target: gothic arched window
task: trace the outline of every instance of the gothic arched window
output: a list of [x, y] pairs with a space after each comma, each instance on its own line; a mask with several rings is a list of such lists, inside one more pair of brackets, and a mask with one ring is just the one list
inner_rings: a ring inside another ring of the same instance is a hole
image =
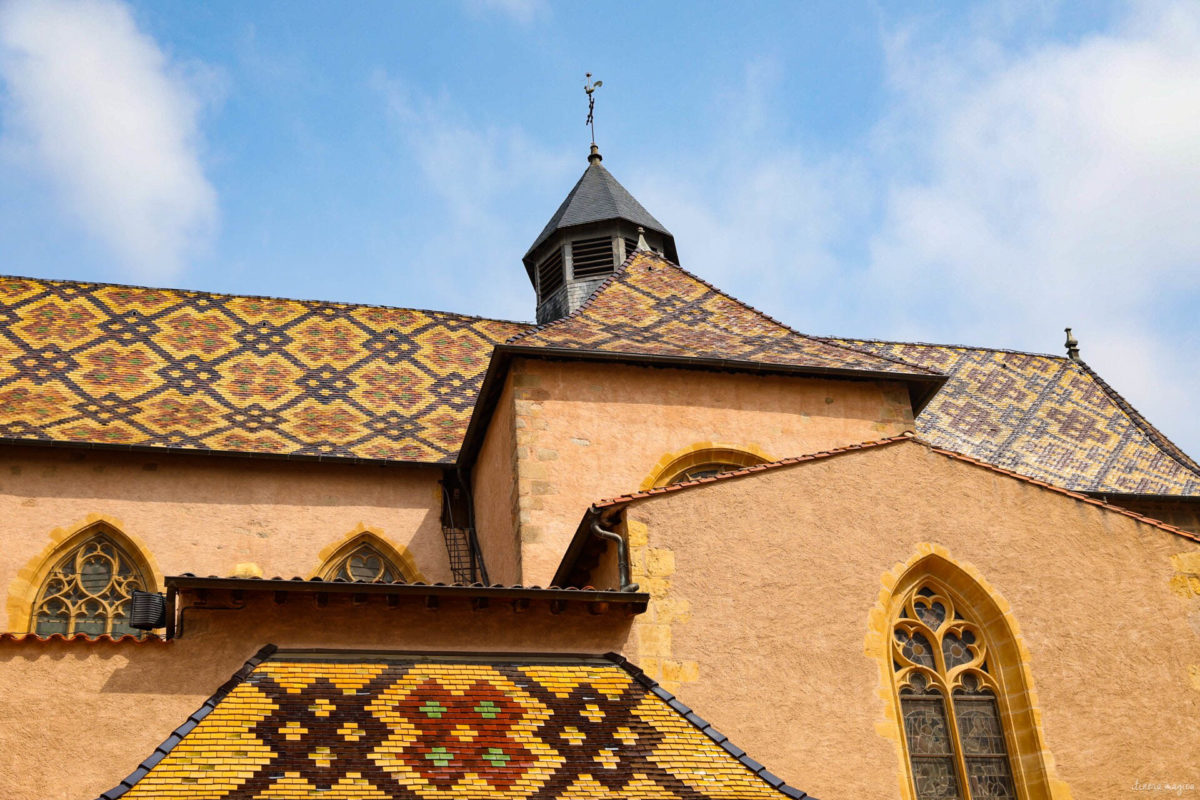
[[908, 593], [893, 627], [892, 664], [903, 720], [906, 747], [917, 800], [1017, 800], [1007, 734], [1002, 711], [1003, 693], [982, 628], [973, 620], [970, 610], [955, 602], [950, 592], [932, 580], [923, 580]]
[[732, 447], [696, 447], [678, 456], [665, 458], [656, 469], [654, 474], [642, 488], [661, 487], [676, 483], [710, 477], [726, 472], [767, 462], [769, 459], [761, 455]]
[[142, 636], [145, 632], [129, 627], [128, 622], [128, 606], [133, 590], [149, 590], [150, 586], [141, 568], [126, 548], [119, 544], [116, 538], [106, 533], [96, 533], [85, 538], [58, 559], [44, 580], [33, 607], [31, 627], [37, 634], [84, 634], [95, 636], [105, 634]]
[[342, 580], [354, 582], [384, 583], [403, 582], [405, 578], [403, 571], [378, 548], [366, 541], [362, 541], [349, 548], [344, 549], [337, 555], [324, 572], [324, 579], [329, 580]]

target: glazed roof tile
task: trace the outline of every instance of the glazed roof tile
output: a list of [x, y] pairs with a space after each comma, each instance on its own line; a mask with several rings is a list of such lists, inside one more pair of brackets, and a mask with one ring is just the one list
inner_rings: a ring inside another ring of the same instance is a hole
[[917, 432], [929, 442], [1026, 476], [1082, 493], [1200, 496], [1200, 467], [1149, 423], [1086, 364], [1063, 357], [984, 348], [850, 339], [847, 343], [883, 356], [898, 358], [944, 372], [949, 380], [916, 418]]
[[885, 373], [939, 380], [937, 370], [908, 363], [899, 358], [870, 353], [847, 344], [833, 342], [801, 334], [728, 295], [654, 253], [639, 250], [570, 316], [529, 330], [510, 339], [506, 345], [587, 352], [711, 360], [837, 372]]
[[68, 635], [59, 633], [44, 635], [33, 633], [0, 633], [0, 642], [36, 642], [40, 643], [63, 642], [68, 642], [116, 644], [123, 643], [142, 645], [158, 644], [163, 645], [170, 644], [169, 640], [155, 635], [138, 636], [130, 634], [122, 634], [115, 637], [109, 634], [90, 635], [82, 633], [77, 633]]
[[528, 325], [440, 312], [12, 277], [0, 279], [0, 439], [332, 458], [445, 463], [455, 460], [492, 348]]
[[665, 800], [804, 798], [804, 793], [784, 784], [619, 655], [601, 659], [432, 660], [384, 656], [274, 653], [268, 646], [250, 661], [117, 787], [102, 795], [102, 799], [195, 797], [198, 790], [214, 800], [241, 798], [407, 798], [427, 800], [557, 798], [597, 800], [631, 797]]

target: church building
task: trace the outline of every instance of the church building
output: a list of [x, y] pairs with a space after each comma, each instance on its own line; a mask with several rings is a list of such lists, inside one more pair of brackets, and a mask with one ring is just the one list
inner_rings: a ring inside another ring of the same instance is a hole
[[522, 258], [536, 297], [532, 324], [413, 309], [14, 277], [0, 278], [0, 687], [0, 796], [14, 800], [162, 799], [225, 800], [738, 800], [817, 797], [826, 800], [1092, 800], [1200, 785], [1200, 468], [1086, 364], [1070, 334], [1062, 357], [992, 348], [808, 336], [757, 311], [683, 268], [673, 235], [611, 175], [594, 145], [585, 172]]

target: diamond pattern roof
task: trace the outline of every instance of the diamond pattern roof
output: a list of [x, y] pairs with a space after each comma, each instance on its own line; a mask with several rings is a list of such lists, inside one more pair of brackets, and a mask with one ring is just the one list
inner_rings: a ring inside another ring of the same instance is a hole
[[160, 751], [106, 797], [153, 798], [406, 798], [426, 800], [560, 798], [599, 800], [635, 797], [647, 800], [762, 799], [805, 796], [748, 760], [714, 730], [684, 717], [689, 711], [638, 672], [604, 661], [565, 663], [459, 663], [380, 658], [327, 659], [279, 656], [259, 663], [233, 682], [201, 718], [168, 739]]
[[404, 461], [451, 462], [458, 452], [493, 345], [527, 328], [524, 324], [410, 309], [221, 295], [200, 292], [4, 277], [0, 281], [0, 438]]
[[528, 331], [508, 341], [512, 345], [640, 355], [711, 359], [819, 369], [938, 376], [937, 371], [907, 363], [893, 356], [873, 354], [843, 343], [836, 343], [800, 334], [737, 300], [653, 253], [642, 251], [635, 254], [572, 315]]
[[947, 373], [949, 381], [916, 418], [917, 433], [931, 443], [1063, 488], [1084, 492], [1177, 495], [1200, 495], [1200, 468], [1147, 421], [1086, 365], [1062, 357], [989, 349], [927, 344], [848, 340], [850, 344], [884, 356], [899, 358]]

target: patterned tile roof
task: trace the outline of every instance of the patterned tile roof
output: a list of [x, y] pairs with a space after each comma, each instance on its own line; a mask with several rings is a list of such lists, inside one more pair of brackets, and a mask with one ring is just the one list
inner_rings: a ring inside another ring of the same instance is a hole
[[709, 359], [846, 372], [858, 371], [938, 378], [936, 370], [903, 362], [899, 358], [869, 353], [851, 346], [803, 335], [735, 299], [656, 254], [640, 251], [609, 279], [572, 315], [517, 335], [507, 343], [512, 345], [647, 356]]
[[635, 668], [599, 659], [566, 663], [434, 661], [397, 658], [270, 655], [270, 647], [253, 660], [124, 782], [101, 798], [292, 798], [408, 798], [426, 800], [558, 798], [668, 800], [801, 798], [805, 795], [773, 776]]
[[850, 344], [884, 356], [895, 357], [945, 372], [950, 380], [916, 418], [917, 432], [930, 443], [1065, 488], [1079, 492], [1200, 496], [1200, 467], [1151, 425], [1090, 368], [1065, 357], [959, 346], [851, 340]]
[[493, 346], [525, 329], [527, 325], [446, 313], [397, 308], [222, 295], [200, 292], [20, 278], [0, 278], [0, 439], [77, 442], [271, 454], [449, 463], [456, 456]]

